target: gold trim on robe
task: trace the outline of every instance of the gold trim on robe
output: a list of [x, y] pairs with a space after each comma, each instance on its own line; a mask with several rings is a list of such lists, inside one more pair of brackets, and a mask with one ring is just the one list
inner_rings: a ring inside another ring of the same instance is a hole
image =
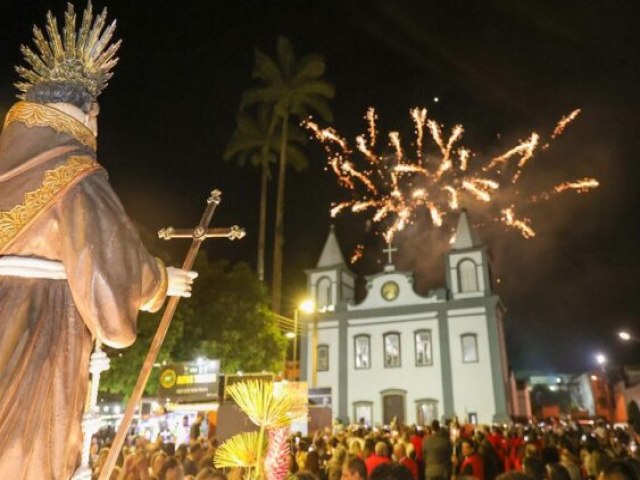
[[99, 164], [90, 156], [70, 156], [66, 163], [54, 169], [45, 172], [43, 182], [39, 188], [25, 194], [23, 203], [5, 212], [0, 212], [0, 253], [45, 210], [46, 210], [57, 196], [78, 179], [101, 168]]
[[4, 123], [4, 127], [14, 122], [19, 122], [24, 124], [28, 127], [49, 127], [59, 133], [69, 135], [73, 137], [84, 145], [96, 152], [97, 146], [97, 142], [96, 137], [92, 131], [83, 124], [72, 117], [52, 107], [45, 105], [22, 101], [17, 103], [9, 110]]

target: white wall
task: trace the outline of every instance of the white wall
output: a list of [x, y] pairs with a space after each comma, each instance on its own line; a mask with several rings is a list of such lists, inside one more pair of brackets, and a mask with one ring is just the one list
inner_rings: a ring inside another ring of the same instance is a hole
[[[480, 423], [491, 423], [495, 413], [495, 403], [486, 318], [485, 309], [481, 308], [450, 310], [448, 314], [449, 334], [454, 404], [454, 411], [460, 420], [466, 419], [469, 412], [476, 412]], [[472, 333], [477, 335], [478, 363], [463, 363], [461, 334]]]
[[[331, 387], [332, 391], [332, 414], [334, 418], [338, 416], [338, 406], [339, 384], [338, 380], [339, 358], [339, 333], [337, 321], [325, 322], [325, 325], [320, 324], [318, 328], [318, 345], [325, 344], [329, 345], [329, 371], [319, 371], [317, 374], [317, 388], [327, 387]], [[312, 342], [311, 335], [308, 336], [308, 344], [308, 385], [311, 386], [312, 372]]]
[[[424, 297], [417, 294], [414, 289], [413, 280], [413, 276], [406, 272], [388, 272], [369, 279], [367, 286], [368, 290], [366, 298], [360, 304], [354, 305], [349, 305], [348, 309], [352, 311], [394, 307], [412, 305], [432, 304], [438, 302], [436, 296]], [[381, 294], [381, 287], [388, 282], [394, 282], [398, 284], [399, 288], [399, 293], [397, 298], [391, 301], [385, 300]]]
[[[373, 424], [383, 423], [383, 406], [380, 392], [389, 389], [407, 390], [405, 406], [406, 422], [410, 424], [416, 422], [416, 409], [415, 400], [429, 398], [438, 399], [438, 414], [442, 416], [443, 410], [442, 375], [440, 357], [438, 322], [434, 314], [428, 314], [398, 317], [385, 317], [382, 324], [373, 320], [350, 320], [348, 331], [348, 416], [353, 420], [353, 403], [360, 401], [373, 401]], [[432, 337], [432, 350], [433, 366], [415, 366], [415, 348], [414, 331], [420, 329], [430, 329]], [[401, 344], [401, 368], [384, 368], [383, 347], [383, 335], [391, 331], [400, 332]], [[359, 334], [367, 334], [371, 336], [371, 369], [355, 370], [354, 337]]]

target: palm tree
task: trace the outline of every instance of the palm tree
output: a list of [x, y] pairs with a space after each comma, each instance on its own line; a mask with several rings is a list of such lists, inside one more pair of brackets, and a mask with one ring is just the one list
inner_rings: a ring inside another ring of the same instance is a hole
[[324, 61], [320, 55], [311, 54], [297, 60], [290, 41], [282, 36], [277, 39], [276, 58], [273, 59], [256, 48], [253, 76], [262, 82], [262, 85], [245, 93], [242, 100], [243, 107], [255, 104], [269, 105], [281, 125], [280, 137], [281, 145], [279, 153], [278, 177], [273, 265], [272, 296], [272, 309], [280, 313], [282, 290], [282, 255], [284, 240], [284, 227], [283, 222], [287, 150], [283, 145], [287, 144], [290, 133], [289, 124], [291, 117], [301, 120], [307, 118], [311, 112], [315, 112], [326, 121], [331, 121], [333, 116], [327, 100], [333, 98], [336, 89], [331, 84], [322, 78], [326, 69]]
[[[250, 113], [241, 111], [236, 118], [237, 126], [222, 157], [227, 161], [236, 158], [239, 165], [243, 166], [248, 162], [262, 170], [257, 264], [257, 271], [260, 281], [264, 282], [267, 199], [268, 182], [270, 178], [270, 172], [269, 163], [275, 163], [282, 145], [278, 140], [279, 134], [277, 118], [267, 108], [259, 108], [255, 118]], [[308, 160], [305, 154], [299, 147], [308, 141], [301, 129], [295, 125], [289, 125], [291, 134], [287, 143], [286, 154], [290, 165], [297, 170], [303, 170], [308, 164]]]

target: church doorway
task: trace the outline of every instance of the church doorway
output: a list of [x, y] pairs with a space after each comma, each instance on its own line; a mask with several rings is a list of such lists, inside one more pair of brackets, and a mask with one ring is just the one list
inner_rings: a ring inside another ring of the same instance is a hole
[[381, 392], [382, 397], [383, 417], [383, 425], [390, 425], [394, 420], [399, 424], [403, 424], [406, 422], [405, 405], [405, 399], [406, 391], [393, 389]]

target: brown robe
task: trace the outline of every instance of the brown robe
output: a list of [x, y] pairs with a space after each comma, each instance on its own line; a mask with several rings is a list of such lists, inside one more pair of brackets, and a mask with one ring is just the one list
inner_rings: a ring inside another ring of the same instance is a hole
[[[45, 127], [41, 119], [34, 124], [21, 120], [6, 125], [0, 138], [0, 241], [4, 221], [29, 222], [7, 242], [0, 242], [0, 255], [20, 255], [63, 262], [68, 280], [0, 276], [0, 477], [10, 479], [68, 479], [79, 464], [82, 444], [81, 422], [88, 386], [88, 367], [93, 338], [97, 337], [106, 345], [122, 348], [134, 342], [136, 335], [136, 317], [141, 306], [150, 302], [159, 309], [166, 293], [166, 274], [160, 263], [146, 251], [115, 193], [109, 185], [105, 171], [95, 163], [95, 154], [83, 135], [78, 135], [80, 123], [69, 129], [68, 116], [54, 111], [52, 116], [61, 115], [67, 126]], [[74, 172], [73, 158], [83, 159], [85, 170]], [[41, 202], [42, 195], [51, 197], [45, 206]]]

